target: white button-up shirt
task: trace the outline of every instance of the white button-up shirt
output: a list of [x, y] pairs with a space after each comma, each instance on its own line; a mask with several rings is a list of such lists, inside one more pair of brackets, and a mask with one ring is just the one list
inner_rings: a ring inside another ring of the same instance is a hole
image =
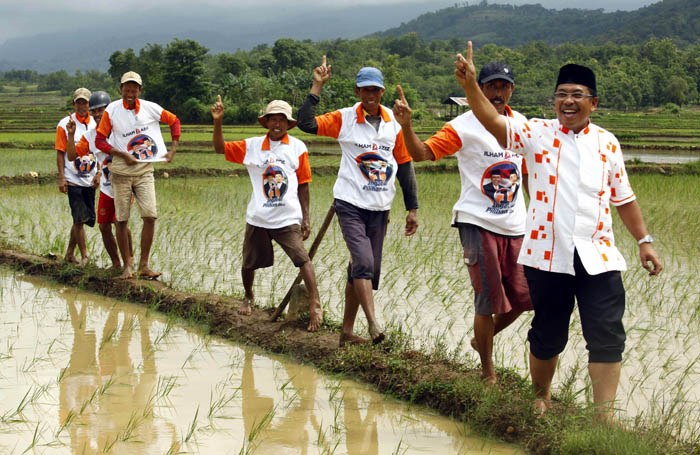
[[613, 270], [626, 270], [626, 262], [614, 244], [610, 205], [619, 206], [636, 200], [627, 176], [619, 143], [613, 134], [593, 124], [575, 134], [556, 120], [533, 119], [528, 122], [506, 117], [508, 132], [508, 149], [524, 154], [529, 172], [529, 185], [531, 198], [526, 219], [526, 233], [518, 263], [546, 271], [574, 274], [574, 251], [577, 251], [584, 267], [589, 274], [594, 275]]

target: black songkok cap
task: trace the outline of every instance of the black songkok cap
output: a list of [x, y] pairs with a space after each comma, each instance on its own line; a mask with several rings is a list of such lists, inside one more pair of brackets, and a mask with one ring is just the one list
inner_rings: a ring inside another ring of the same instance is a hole
[[594, 72], [590, 68], [575, 64], [567, 64], [560, 68], [559, 74], [557, 80], [555, 89], [561, 84], [565, 84], [569, 83], [583, 85], [587, 87], [592, 91], [596, 91], [596, 80]]

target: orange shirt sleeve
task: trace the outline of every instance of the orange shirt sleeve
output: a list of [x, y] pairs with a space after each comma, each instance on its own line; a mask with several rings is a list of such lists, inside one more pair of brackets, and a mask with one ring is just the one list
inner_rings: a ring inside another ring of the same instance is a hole
[[89, 144], [86, 138], [83, 136], [79, 142], [79, 143], [75, 145], [75, 150], [77, 155], [80, 156], [85, 156], [89, 154]]
[[311, 182], [311, 172], [310, 165], [308, 157], [308, 152], [304, 152], [303, 154], [299, 156], [299, 165], [296, 171], [297, 179], [299, 185], [306, 183]]
[[97, 132], [101, 134], [106, 138], [111, 134], [112, 128], [111, 120], [109, 116], [108, 112], [105, 111], [97, 128]]
[[181, 133], [180, 122], [176, 115], [164, 109], [163, 109], [161, 113], [160, 121], [166, 123], [170, 126], [171, 133], [171, 137], [173, 141], [179, 140]]
[[67, 141], [67, 133], [61, 126], [57, 127], [55, 143], [55, 150], [59, 151], [64, 152], [66, 151]]
[[246, 154], [246, 143], [244, 139], [240, 141], [225, 142], [225, 148], [224, 152], [226, 160], [235, 163], [242, 164]]
[[331, 137], [337, 139], [339, 135], [342, 125], [342, 115], [340, 111], [335, 111], [319, 116], [315, 117], [318, 127], [317, 135], [322, 136]]
[[425, 141], [425, 143], [431, 150], [435, 158], [433, 159], [436, 161], [443, 157], [452, 155], [462, 148], [462, 142], [458, 134], [449, 123], [443, 126], [443, 128], [434, 135]]
[[398, 165], [412, 161], [412, 158], [408, 152], [406, 148], [403, 136], [403, 134], [400, 130], [396, 137], [393, 153]]

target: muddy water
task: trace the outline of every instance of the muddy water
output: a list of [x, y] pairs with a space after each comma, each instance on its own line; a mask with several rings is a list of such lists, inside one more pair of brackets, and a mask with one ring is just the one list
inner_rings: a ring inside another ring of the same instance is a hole
[[356, 383], [323, 376], [311, 368], [203, 336], [141, 307], [66, 288], [60, 288], [33, 278], [12, 275], [8, 270], [0, 267], [0, 454], [21, 453], [33, 445], [33, 453], [62, 454], [104, 453], [118, 454], [185, 453], [229, 454], [247, 453], [272, 454], [338, 453], [361, 454], [416, 453], [521, 454], [515, 447], [474, 438], [462, 424], [381, 396]]

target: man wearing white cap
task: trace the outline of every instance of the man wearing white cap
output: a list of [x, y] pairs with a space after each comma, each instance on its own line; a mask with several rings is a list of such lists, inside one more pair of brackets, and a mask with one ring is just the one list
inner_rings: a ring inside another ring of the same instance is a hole
[[297, 122], [292, 116], [292, 107], [283, 100], [272, 100], [258, 120], [268, 131], [268, 135], [225, 143], [222, 130], [224, 108], [220, 95], [211, 109], [214, 124], [213, 143], [217, 153], [224, 154], [228, 161], [245, 165], [248, 171], [253, 190], [246, 214], [246, 229], [243, 247], [243, 259], [241, 272], [245, 293], [245, 301], [238, 310], [239, 314], [250, 315], [254, 299], [253, 286], [255, 270], [273, 265], [274, 260], [272, 240], [277, 242], [300, 271], [309, 294], [309, 309], [310, 319], [307, 331], [316, 331], [322, 322], [322, 314], [313, 265], [303, 243], [310, 233], [309, 212], [309, 185], [311, 173], [306, 146], [303, 142], [287, 134], [287, 130], [293, 128]]
[[323, 85], [331, 78], [331, 68], [324, 55], [321, 65], [314, 69], [312, 88], [299, 112], [299, 128], [305, 132], [338, 139], [342, 154], [337, 180], [333, 189], [335, 207], [345, 241], [351, 256], [345, 293], [345, 306], [340, 345], [362, 343], [368, 341], [353, 332], [357, 311], [361, 305], [368, 321], [368, 330], [373, 343], [383, 342], [384, 334], [374, 314], [373, 290], [378, 289], [383, 245], [390, 210], [396, 190], [394, 182], [398, 179], [404, 193], [404, 203], [408, 213], [406, 218], [405, 235], [413, 235], [417, 228], [417, 188], [411, 156], [407, 152], [399, 123], [395, 119], [392, 111], [380, 104], [384, 89], [382, 72], [374, 67], [364, 67], [357, 73], [355, 92], [360, 99], [356, 105], [315, 117], [315, 112]]
[[[57, 152], [57, 163], [59, 191], [67, 193], [73, 219], [68, 246], [65, 256], [65, 261], [85, 265], [89, 259], [87, 252], [84, 228], [84, 224], [95, 226], [95, 188], [99, 182], [95, 177], [97, 169], [96, 161], [94, 155], [90, 155], [69, 161], [66, 153], [68, 137], [68, 123], [76, 126], [73, 139], [76, 144], [87, 131], [96, 125], [89, 113], [89, 100], [91, 93], [87, 88], [79, 88], [74, 91], [72, 104], [76, 112], [64, 118], [58, 124], [56, 133], [55, 148]], [[81, 254], [81, 262], [77, 261], [74, 253], [77, 245]]]
[[[172, 162], [180, 136], [180, 122], [176, 116], [155, 103], [139, 99], [142, 89], [142, 80], [139, 74], [129, 71], [122, 75], [120, 87], [122, 99], [114, 101], [108, 105], [98, 126], [95, 141], [97, 148], [112, 156], [112, 162], [110, 167], [117, 224], [117, 241], [124, 265], [123, 273], [120, 278], [134, 278], [134, 261], [130, 252], [127, 225], [130, 214], [132, 194], [139, 206], [143, 223], [140, 246], [141, 250], [138, 268], [138, 278], [155, 279], [161, 274], [152, 271], [148, 264], [150, 252], [155, 230], [155, 221], [157, 217], [153, 169], [152, 163], [161, 161]], [[167, 123], [170, 127], [172, 141], [169, 151], [166, 147], [160, 131], [160, 122]]]

